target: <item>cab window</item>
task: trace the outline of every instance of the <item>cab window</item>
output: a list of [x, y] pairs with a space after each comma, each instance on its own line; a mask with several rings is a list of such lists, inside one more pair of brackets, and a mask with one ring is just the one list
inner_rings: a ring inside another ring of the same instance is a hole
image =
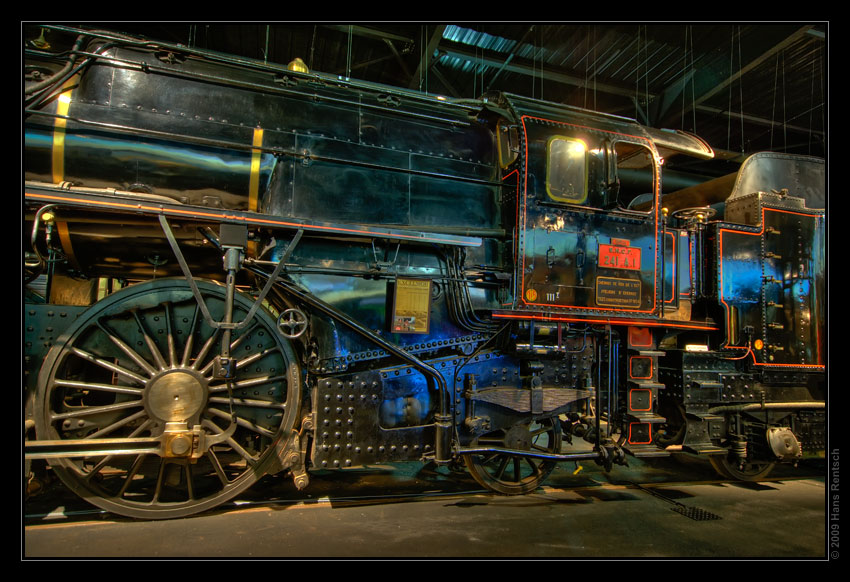
[[640, 211], [649, 211], [653, 208], [656, 178], [655, 173], [655, 159], [651, 150], [643, 145], [624, 141], [616, 141], [613, 145], [616, 160], [617, 178], [615, 195], [612, 206], [621, 209]]
[[585, 203], [588, 194], [587, 165], [587, 147], [585, 143], [578, 139], [561, 136], [555, 136], [550, 139], [547, 146], [546, 191], [549, 197], [555, 201], [577, 204]]

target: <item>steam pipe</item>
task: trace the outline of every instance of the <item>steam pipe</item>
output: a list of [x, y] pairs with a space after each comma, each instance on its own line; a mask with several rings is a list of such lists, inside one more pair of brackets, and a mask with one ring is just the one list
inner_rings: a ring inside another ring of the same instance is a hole
[[66, 73], [72, 69], [76, 61], [77, 54], [81, 47], [86, 35], [78, 36], [74, 45], [70, 52], [70, 56], [67, 62], [60, 71], [50, 77], [25, 88], [25, 95], [30, 95], [50, 86], [52, 84], [57, 80], [61, 80]]
[[757, 403], [734, 405], [728, 405], [709, 408], [708, 413], [728, 412], [738, 412], [758, 410], [781, 410], [786, 409], [790, 410], [797, 409], [825, 409], [827, 403], [820, 401], [801, 401], [797, 402], [781, 402]]

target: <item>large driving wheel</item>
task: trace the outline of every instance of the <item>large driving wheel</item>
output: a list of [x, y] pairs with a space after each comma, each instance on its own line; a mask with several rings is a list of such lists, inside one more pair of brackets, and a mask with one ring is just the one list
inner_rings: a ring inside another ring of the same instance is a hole
[[[537, 489], [556, 466], [557, 462], [537, 458], [498, 453], [464, 456], [467, 467], [473, 478], [485, 488], [507, 495], [515, 495], [526, 494]], [[555, 453], [560, 452], [562, 434], [560, 424], [557, 418], [550, 418], [528, 424], [518, 424], [506, 429], [498, 430], [478, 437], [474, 444], [478, 446], [490, 446], [494, 448]]]
[[[275, 461], [275, 449], [286, 443], [297, 423], [301, 396], [300, 373], [292, 346], [276, 332], [276, 321], [261, 308], [246, 328], [232, 332], [229, 354], [238, 361], [233, 381], [214, 379], [214, 358], [221, 353], [221, 333], [208, 326], [188, 285], [181, 278], [136, 284], [107, 297], [84, 313], [50, 351], [40, 374], [37, 400], [36, 431], [39, 439], [129, 439], [161, 437], [166, 430], [195, 431], [199, 442], [214, 443], [202, 454], [189, 455], [192, 445], [189, 439], [176, 439], [166, 451], [131, 454], [114, 454], [50, 461], [57, 474], [68, 487], [98, 507], [122, 515], [147, 519], [181, 517], [208, 510], [234, 497], [261, 478]], [[220, 284], [197, 282], [213, 320], [224, 320], [225, 290]], [[244, 320], [254, 300], [238, 293], [234, 301], [233, 322]]]

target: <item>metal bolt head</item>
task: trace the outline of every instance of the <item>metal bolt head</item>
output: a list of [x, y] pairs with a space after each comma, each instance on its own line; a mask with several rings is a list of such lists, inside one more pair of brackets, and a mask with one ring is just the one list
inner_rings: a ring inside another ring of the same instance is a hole
[[187, 453], [191, 446], [191, 442], [189, 438], [185, 436], [178, 436], [171, 441], [171, 450], [173, 454], [178, 455], [183, 455]]

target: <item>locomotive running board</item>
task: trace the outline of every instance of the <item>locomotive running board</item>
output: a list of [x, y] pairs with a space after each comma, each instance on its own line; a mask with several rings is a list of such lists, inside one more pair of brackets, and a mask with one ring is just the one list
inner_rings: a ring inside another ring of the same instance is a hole
[[495, 310], [491, 316], [498, 319], [515, 320], [540, 321], [544, 323], [585, 323], [634, 327], [659, 327], [708, 331], [715, 331], [719, 328], [711, 321], [702, 322], [656, 319], [640, 319], [610, 316], [603, 316], [581, 313], [552, 312], [523, 310]]
[[484, 243], [480, 237], [465, 236], [412, 230], [391, 229], [369, 225], [337, 223], [323, 223], [296, 218], [286, 218], [252, 212], [183, 205], [164, 196], [113, 190], [70, 188], [60, 187], [56, 185], [26, 183], [25, 188], [25, 201], [48, 204], [60, 204], [76, 208], [94, 210], [119, 211], [156, 217], [162, 215], [167, 217], [220, 223], [239, 224], [257, 228], [296, 230], [319, 234], [376, 238], [412, 242], [467, 247], [479, 247]]

